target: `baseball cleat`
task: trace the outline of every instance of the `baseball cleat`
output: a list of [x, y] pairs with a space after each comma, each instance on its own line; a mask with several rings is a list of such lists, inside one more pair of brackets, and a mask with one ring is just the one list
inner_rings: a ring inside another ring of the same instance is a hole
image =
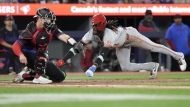
[[155, 63], [155, 67], [153, 69], [150, 73], [150, 79], [152, 79], [156, 78], [158, 69], [159, 67], [159, 63]]
[[178, 62], [180, 66], [181, 71], [185, 71], [187, 66], [187, 64], [185, 60], [184, 55], [182, 55], [182, 56], [178, 61]]
[[21, 76], [26, 73], [24, 72], [26, 71], [21, 71], [13, 80], [13, 82], [23, 82], [24, 80], [25, 79]]
[[13, 80], [13, 82], [23, 82], [24, 80], [23, 75], [25, 74], [29, 74], [30, 71], [29, 71], [27, 67], [26, 67], [19, 73], [18, 74]]
[[94, 74], [91, 70], [87, 70], [86, 73], [87, 76], [89, 77], [93, 77], [93, 73]]
[[47, 84], [52, 83], [52, 80], [50, 80], [42, 76], [37, 77], [39, 78], [34, 78], [32, 82], [36, 84]]

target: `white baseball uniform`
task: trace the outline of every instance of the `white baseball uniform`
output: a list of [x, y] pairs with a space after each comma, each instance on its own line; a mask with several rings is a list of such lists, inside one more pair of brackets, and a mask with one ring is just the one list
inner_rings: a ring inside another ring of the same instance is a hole
[[132, 71], [147, 70], [151, 71], [155, 66], [155, 62], [141, 63], [130, 63], [130, 58], [131, 46], [136, 47], [142, 48], [153, 52], [158, 52], [171, 55], [174, 59], [178, 60], [181, 58], [182, 54], [177, 52], [175, 52], [168, 48], [162, 45], [154, 43], [149, 39], [143, 35], [138, 32], [135, 28], [131, 27], [119, 27], [118, 26], [117, 31], [110, 30], [112, 29], [105, 28], [103, 39], [102, 41], [95, 35], [93, 35], [93, 31], [92, 29], [87, 32], [82, 39], [82, 40], [84, 43], [88, 43], [91, 41], [95, 41], [99, 43], [103, 44], [104, 47], [112, 48], [116, 48], [116, 54], [122, 70], [125, 71]]

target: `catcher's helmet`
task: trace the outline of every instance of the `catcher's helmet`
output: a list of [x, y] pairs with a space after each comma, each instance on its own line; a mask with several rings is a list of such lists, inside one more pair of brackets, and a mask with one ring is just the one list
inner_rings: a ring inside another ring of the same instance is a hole
[[102, 14], [98, 13], [100, 14], [95, 14], [92, 18], [92, 25], [95, 25], [100, 23], [100, 26], [98, 28], [99, 31], [103, 31], [107, 23], [106, 17]]
[[35, 16], [34, 17], [34, 18], [38, 17], [45, 18], [50, 18], [52, 20], [56, 20], [56, 18], [53, 12], [48, 8], [42, 7], [44, 8], [39, 8], [37, 11]]
[[44, 7], [43, 8], [39, 8], [37, 11], [35, 16], [34, 17], [34, 18], [39, 17], [43, 18], [47, 18], [51, 19], [51, 22], [50, 23], [44, 22], [44, 28], [48, 30], [50, 30], [54, 27], [56, 19], [56, 18], [55, 14], [49, 9]]

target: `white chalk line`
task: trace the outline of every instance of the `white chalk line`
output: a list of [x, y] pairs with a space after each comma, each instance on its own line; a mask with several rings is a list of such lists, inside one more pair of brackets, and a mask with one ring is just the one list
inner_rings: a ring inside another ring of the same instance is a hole
[[0, 94], [0, 104], [16, 104], [21, 103], [38, 102], [60, 102], [77, 101], [110, 101], [127, 100], [190, 100], [190, 96], [180, 95], [157, 95], [139, 94], [86, 94], [82, 93], [62, 94], [58, 93], [42, 94], [33, 93], [29, 94]]

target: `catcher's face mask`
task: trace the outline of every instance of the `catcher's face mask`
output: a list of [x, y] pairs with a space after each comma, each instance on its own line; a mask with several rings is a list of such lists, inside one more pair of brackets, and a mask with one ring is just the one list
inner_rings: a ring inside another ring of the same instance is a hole
[[44, 23], [50, 24], [51, 23], [51, 19], [49, 18], [42, 18], [42, 23], [44, 26]]
[[51, 31], [52, 29], [53, 27], [54, 29], [56, 18], [55, 14], [49, 9], [47, 8], [39, 8], [41, 9], [37, 9], [39, 10], [37, 11], [35, 16], [34, 17], [34, 18], [38, 17], [41, 18], [42, 21], [41, 21], [44, 27], [47, 31]]
[[51, 30], [55, 25], [56, 17], [51, 11], [48, 16], [47, 14], [46, 17], [43, 17], [44, 21], [43, 26], [44, 24], [44, 28], [48, 31], [52, 31]]

